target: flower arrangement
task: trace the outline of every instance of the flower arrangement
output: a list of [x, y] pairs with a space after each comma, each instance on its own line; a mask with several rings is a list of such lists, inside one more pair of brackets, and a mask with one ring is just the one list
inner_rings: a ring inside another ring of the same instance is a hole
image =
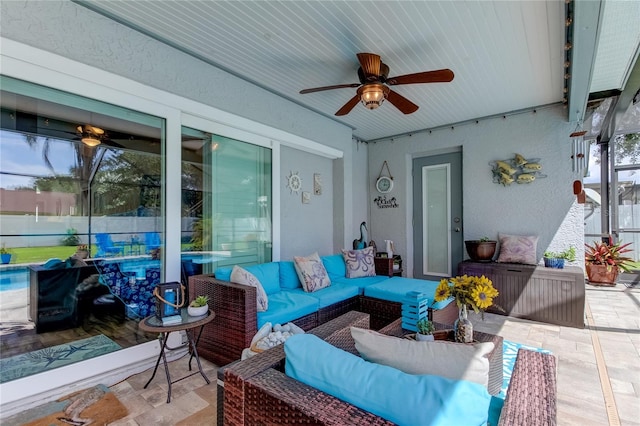
[[0, 246], [0, 254], [11, 254], [11, 251], [8, 249], [7, 249], [5, 244], [2, 244], [1, 248]]
[[631, 269], [633, 260], [632, 258], [624, 255], [625, 254], [634, 251], [627, 247], [633, 243], [629, 242], [624, 244], [620, 241], [614, 244], [608, 244], [607, 242], [599, 241], [594, 241], [593, 245], [585, 244], [585, 263], [588, 265], [606, 265], [608, 270], [616, 268], [620, 271], [628, 272]]
[[499, 295], [498, 291], [494, 288], [491, 280], [483, 275], [482, 277], [462, 275], [454, 278], [442, 279], [436, 290], [435, 301], [438, 302], [445, 300], [451, 297], [455, 299], [456, 303], [459, 308], [466, 306], [472, 309], [477, 313], [482, 312], [493, 305], [493, 299]]

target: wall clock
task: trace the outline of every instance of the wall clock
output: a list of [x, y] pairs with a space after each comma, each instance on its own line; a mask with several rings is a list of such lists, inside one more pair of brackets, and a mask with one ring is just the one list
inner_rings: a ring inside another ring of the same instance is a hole
[[[376, 190], [381, 193], [385, 194], [389, 192], [393, 189], [393, 178], [390, 172], [390, 170], [386, 159], [383, 163], [382, 167], [375, 184]], [[387, 176], [383, 175], [385, 167], [387, 170]]]
[[378, 192], [382, 193], [386, 193], [390, 192], [393, 188], [393, 179], [390, 177], [386, 176], [382, 176], [377, 179], [376, 184], [376, 188]]
[[292, 193], [295, 192], [297, 193], [302, 187], [302, 181], [300, 177], [297, 172], [293, 172], [291, 171], [289, 176], [287, 178], [287, 185]]

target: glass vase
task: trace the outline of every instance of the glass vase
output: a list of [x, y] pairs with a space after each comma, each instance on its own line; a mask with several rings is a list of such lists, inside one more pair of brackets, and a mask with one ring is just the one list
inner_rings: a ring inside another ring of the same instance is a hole
[[473, 325], [468, 318], [468, 313], [466, 304], [459, 307], [459, 316], [454, 323], [455, 341], [462, 343], [473, 343]]

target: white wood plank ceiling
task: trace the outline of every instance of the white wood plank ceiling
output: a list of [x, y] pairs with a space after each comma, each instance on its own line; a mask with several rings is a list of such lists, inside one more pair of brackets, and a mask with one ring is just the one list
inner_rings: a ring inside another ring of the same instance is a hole
[[[565, 0], [533, 1], [112, 1], [87, 0], [79, 3], [243, 78], [301, 105], [351, 126], [355, 137], [367, 141], [563, 101], [564, 84]], [[300, 89], [357, 82], [357, 52], [377, 53], [390, 68], [389, 77], [444, 68], [450, 68], [455, 74], [453, 82], [393, 86], [395, 90], [421, 107], [416, 113], [404, 115], [388, 102], [373, 111], [358, 105], [347, 116], [335, 117], [334, 113], [355, 94], [355, 87], [300, 95]]]

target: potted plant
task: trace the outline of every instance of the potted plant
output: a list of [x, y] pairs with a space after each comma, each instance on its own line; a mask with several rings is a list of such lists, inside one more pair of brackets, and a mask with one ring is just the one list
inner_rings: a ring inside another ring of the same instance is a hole
[[471, 260], [479, 262], [491, 262], [495, 253], [497, 241], [495, 240], [491, 240], [486, 236], [476, 240], [465, 240], [465, 246], [466, 250]]
[[195, 298], [189, 305], [187, 309], [189, 316], [202, 316], [206, 314], [209, 310], [208, 305], [208, 301], [209, 297], [205, 295], [200, 295]]
[[9, 264], [11, 260], [12, 254], [8, 248], [7, 250], [4, 243], [0, 249], [0, 260], [2, 264]]
[[432, 322], [426, 318], [421, 318], [416, 324], [417, 329], [416, 338], [417, 341], [434, 341], [433, 331], [434, 333], [434, 326]]
[[576, 256], [575, 247], [572, 246], [567, 249], [561, 252], [545, 251], [543, 256], [545, 267], [556, 268], [560, 269], [564, 268], [565, 261], [571, 262], [576, 260]]
[[589, 282], [596, 283], [614, 285], [616, 284], [617, 276], [620, 271], [630, 271], [632, 258], [625, 255], [633, 250], [628, 248], [631, 243], [622, 244], [622, 242], [611, 244], [601, 241], [595, 241], [590, 245], [585, 243], [585, 262], [586, 270]]

